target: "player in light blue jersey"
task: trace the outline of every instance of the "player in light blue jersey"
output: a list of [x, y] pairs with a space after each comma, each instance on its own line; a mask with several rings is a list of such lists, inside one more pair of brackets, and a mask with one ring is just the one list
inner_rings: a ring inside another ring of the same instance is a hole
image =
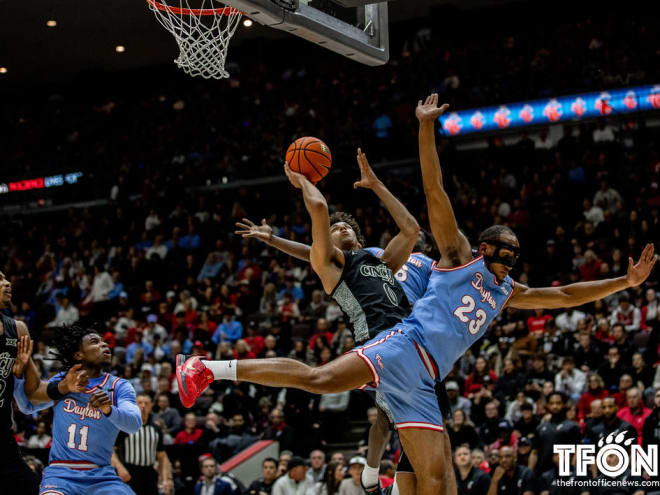
[[[384, 393], [398, 427], [400, 439], [417, 476], [416, 494], [421, 495], [456, 493], [456, 487], [447, 476], [448, 455], [443, 423], [434, 390], [435, 381], [444, 375], [468, 347], [484, 333], [494, 318], [507, 306], [523, 309], [575, 307], [600, 299], [624, 289], [640, 285], [649, 275], [656, 261], [653, 244], [646, 245], [637, 264], [630, 259], [626, 276], [558, 287], [530, 288], [514, 282], [508, 274], [518, 259], [520, 249], [518, 239], [509, 227], [498, 225], [486, 229], [479, 238], [478, 257], [473, 258], [471, 246], [464, 234], [459, 231], [449, 198], [443, 187], [442, 174], [435, 144], [434, 123], [447, 107], [437, 108], [437, 95], [430, 95], [424, 104], [420, 100], [416, 112], [420, 125], [419, 136], [420, 160], [432, 234], [441, 256], [432, 274], [424, 297], [417, 301], [410, 316], [401, 323], [362, 346], [321, 367], [313, 368], [294, 360], [281, 358], [215, 362], [211, 378], [244, 381], [275, 387], [296, 387], [316, 394], [335, 393], [368, 386]], [[198, 360], [191, 359], [177, 367], [177, 380], [199, 394], [209, 384], [209, 370]]]
[[[395, 277], [403, 289], [410, 304], [413, 305], [425, 294], [432, 271], [434, 261], [423, 252], [412, 252], [405, 264], [396, 272]], [[420, 249], [426, 245], [424, 232], [420, 230], [420, 240], [414, 249]], [[379, 248], [370, 247], [365, 249], [378, 257], [382, 256], [383, 250]]]
[[[63, 393], [60, 384], [65, 378], [64, 371], [53, 376], [47, 383], [41, 382], [39, 389], [46, 388], [52, 403], [33, 405], [22, 403], [22, 408], [29, 410], [33, 407], [40, 409], [47, 405], [54, 407], [52, 443], [49, 458], [49, 466], [45, 469], [39, 495], [105, 495], [134, 493], [117, 475], [110, 461], [118, 431], [135, 432], [141, 427], [141, 415], [136, 403], [135, 392], [129, 382], [104, 371], [111, 363], [111, 351], [95, 329], [73, 326], [55, 328], [56, 336], [54, 343], [57, 358], [63, 365], [65, 370], [74, 369], [88, 380], [85, 391]], [[35, 394], [31, 393], [27, 396], [34, 400]], [[28, 367], [26, 375], [32, 373]], [[26, 381], [32, 377], [26, 376]]]

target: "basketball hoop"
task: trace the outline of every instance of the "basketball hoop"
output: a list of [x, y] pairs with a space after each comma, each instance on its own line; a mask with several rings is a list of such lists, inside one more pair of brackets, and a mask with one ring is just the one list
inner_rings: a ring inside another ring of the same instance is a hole
[[188, 0], [169, 0], [171, 5], [155, 0], [146, 0], [157, 19], [175, 38], [180, 50], [179, 55], [174, 62], [189, 75], [219, 79], [229, 77], [229, 73], [225, 70], [225, 61], [227, 54], [229, 41], [233, 35], [243, 14], [240, 10], [229, 7], [214, 8], [213, 0], [194, 0], [197, 8], [191, 8]]

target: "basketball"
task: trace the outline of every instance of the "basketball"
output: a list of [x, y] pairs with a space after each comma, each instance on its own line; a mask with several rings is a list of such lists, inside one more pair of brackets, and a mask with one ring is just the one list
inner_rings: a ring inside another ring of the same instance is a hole
[[332, 162], [332, 156], [329, 148], [324, 142], [317, 138], [313, 137], [302, 137], [293, 142], [288, 148], [286, 154], [286, 160], [292, 171], [301, 173], [307, 177], [312, 183], [316, 183], [326, 176], [330, 169]]

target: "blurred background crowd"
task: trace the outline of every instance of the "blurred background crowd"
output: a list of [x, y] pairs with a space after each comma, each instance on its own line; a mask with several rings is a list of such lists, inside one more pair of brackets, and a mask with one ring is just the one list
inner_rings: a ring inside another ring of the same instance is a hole
[[[295, 64], [238, 64], [227, 82], [211, 85], [185, 79], [186, 91], [176, 82], [134, 93], [73, 100], [73, 93], [58, 92], [36, 102], [12, 101], [1, 109], [6, 174], [79, 165], [90, 182], [71, 199], [108, 198], [102, 206], [4, 217], [0, 265], [13, 287], [13, 316], [26, 322], [37, 343], [34, 356], [45, 378], [58, 368], [49, 356], [50, 326], [96, 324], [113, 350], [112, 372], [131, 381], [136, 391], [152, 397], [154, 419], [174, 468], [176, 493], [193, 493], [199, 476], [222, 479], [236, 493], [271, 493], [275, 478], [309, 479], [310, 493], [360, 493], [358, 481], [366, 446], [366, 426], [376, 419], [369, 398], [358, 391], [318, 396], [297, 390], [265, 388], [243, 383], [214, 383], [189, 411], [180, 406], [173, 371], [173, 357], [180, 352], [222, 360], [282, 356], [321, 366], [355, 345], [339, 308], [324, 292], [312, 269], [262, 243], [233, 235], [236, 221], [265, 219], [279, 236], [310, 244], [310, 223], [301, 198], [281, 177], [282, 150], [296, 137], [313, 134], [325, 140], [334, 153], [333, 173], [320, 184], [332, 211], [352, 212], [370, 246], [384, 246], [397, 230], [392, 220], [370, 192], [351, 189], [359, 173], [353, 158], [358, 145], [363, 147], [380, 177], [426, 229], [429, 223], [418, 168], [414, 103], [429, 90], [459, 108], [570, 92], [658, 82], [658, 53], [650, 39], [656, 19], [633, 14], [622, 19], [613, 14], [581, 18], [558, 25], [524, 26], [501, 32], [477, 15], [474, 25], [484, 28], [476, 38], [452, 38], [453, 28], [416, 22], [393, 48], [393, 60], [367, 80], [352, 73], [349, 61], [302, 60]], [[595, 442], [618, 428], [627, 428], [640, 444], [659, 442], [660, 402], [658, 283], [657, 269], [644, 285], [570, 311], [521, 311], [507, 308], [484, 337], [456, 365], [446, 382], [453, 417], [445, 418], [455, 457], [460, 493], [486, 493], [499, 465], [507, 473], [493, 482], [506, 494], [506, 479], [520, 480], [521, 493], [556, 493], [552, 443]], [[660, 176], [659, 133], [648, 116], [634, 115], [507, 136], [490, 135], [481, 146], [468, 147], [440, 136], [438, 142], [445, 179], [459, 224], [473, 243], [482, 229], [495, 223], [509, 224], [521, 240], [522, 256], [512, 276], [524, 284], [544, 286], [621, 276], [646, 243], [660, 240]], [[264, 478], [251, 489], [216, 471], [218, 465], [260, 439], [278, 440], [281, 458], [264, 461]], [[16, 435], [25, 449], [43, 460], [50, 441], [51, 410], [32, 416], [16, 415]], [[390, 485], [401, 448], [394, 434], [381, 469], [383, 485]], [[233, 187], [234, 180], [270, 176], [275, 179]], [[491, 39], [485, 50], [481, 38]]]

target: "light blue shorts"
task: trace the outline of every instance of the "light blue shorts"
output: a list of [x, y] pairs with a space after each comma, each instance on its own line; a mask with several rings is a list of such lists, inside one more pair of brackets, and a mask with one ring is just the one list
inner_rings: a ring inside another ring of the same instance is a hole
[[55, 466], [48, 466], [44, 471], [39, 494], [44, 495], [135, 495], [133, 490], [121, 480], [112, 466], [107, 466], [86, 470], [77, 470], [65, 467]]
[[397, 429], [416, 428], [444, 431], [443, 420], [435, 389], [435, 382], [438, 375], [437, 366], [431, 356], [420, 346], [401, 330], [397, 329], [381, 333], [378, 337], [353, 350], [369, 367], [372, 373], [373, 381], [363, 387], [369, 390], [377, 390], [386, 401], [392, 414]]

